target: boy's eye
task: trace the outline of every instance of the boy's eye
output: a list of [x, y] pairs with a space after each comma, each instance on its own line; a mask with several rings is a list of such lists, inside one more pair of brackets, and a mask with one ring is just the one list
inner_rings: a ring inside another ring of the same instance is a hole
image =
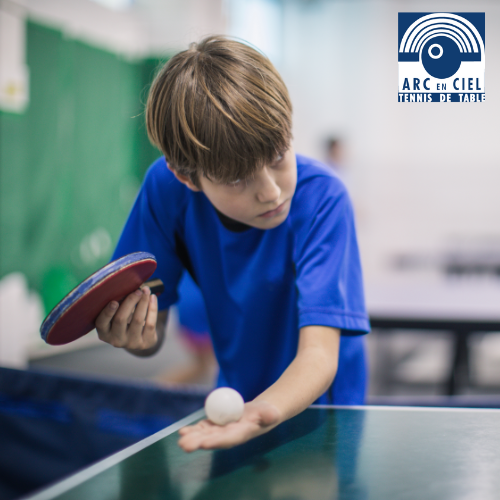
[[279, 154], [276, 158], [274, 162], [274, 165], [276, 165], [280, 163], [283, 159], [284, 155], [284, 153], [280, 153], [282, 154]]

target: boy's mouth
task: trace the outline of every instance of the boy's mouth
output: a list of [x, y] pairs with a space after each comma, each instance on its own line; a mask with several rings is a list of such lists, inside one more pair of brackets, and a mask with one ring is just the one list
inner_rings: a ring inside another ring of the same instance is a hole
[[286, 200], [276, 208], [272, 210], [259, 215], [258, 217], [267, 218], [269, 218], [274, 216], [282, 212], [285, 206]]

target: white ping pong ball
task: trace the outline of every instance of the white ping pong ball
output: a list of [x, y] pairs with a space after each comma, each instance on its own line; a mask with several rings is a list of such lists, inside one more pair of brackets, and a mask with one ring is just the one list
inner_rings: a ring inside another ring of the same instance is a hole
[[208, 419], [215, 424], [220, 425], [225, 425], [231, 422], [235, 422], [239, 420], [243, 414], [244, 408], [244, 401], [241, 395], [234, 389], [226, 387], [222, 387], [211, 392], [206, 399], [205, 404], [205, 412]]

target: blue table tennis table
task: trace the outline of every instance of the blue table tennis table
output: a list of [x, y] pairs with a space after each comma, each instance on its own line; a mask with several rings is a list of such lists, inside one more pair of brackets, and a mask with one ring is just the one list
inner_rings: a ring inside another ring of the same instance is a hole
[[178, 448], [178, 429], [203, 417], [202, 409], [153, 435], [53, 485], [26, 498], [32, 500], [121, 499], [148, 500], [257, 499], [308, 500], [331, 499], [356, 500], [366, 499], [395, 500], [498, 499], [500, 495], [500, 410], [492, 409], [403, 407], [351, 407], [313, 406], [266, 434], [233, 449], [211, 451], [203, 450], [188, 454]]

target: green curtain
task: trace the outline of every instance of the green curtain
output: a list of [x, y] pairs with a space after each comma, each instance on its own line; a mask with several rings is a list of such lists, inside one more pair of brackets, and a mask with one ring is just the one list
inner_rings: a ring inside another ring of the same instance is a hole
[[143, 106], [158, 60], [130, 61], [116, 55], [65, 37], [62, 33], [30, 22], [27, 26], [27, 62], [30, 72], [30, 103], [24, 115], [0, 112], [0, 276], [19, 270], [27, 276], [31, 287], [41, 292], [47, 310], [54, 306], [72, 287], [108, 261], [134, 199], [147, 166], [161, 154], [148, 141], [144, 125]]

